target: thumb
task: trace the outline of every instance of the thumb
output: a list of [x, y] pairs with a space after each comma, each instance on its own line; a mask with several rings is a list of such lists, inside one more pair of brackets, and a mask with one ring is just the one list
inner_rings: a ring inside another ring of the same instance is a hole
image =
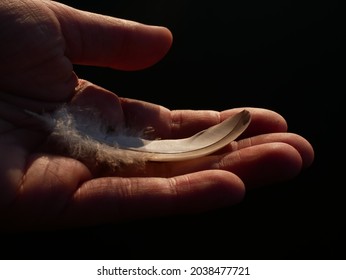
[[111, 17], [87, 12], [75, 9], [53, 1], [49, 3], [59, 22], [66, 44], [66, 55], [73, 63], [97, 66], [109, 67], [121, 70], [136, 70], [145, 68], [159, 61], [168, 51], [172, 43], [172, 35], [170, 31], [164, 27], [150, 26], [131, 21]]

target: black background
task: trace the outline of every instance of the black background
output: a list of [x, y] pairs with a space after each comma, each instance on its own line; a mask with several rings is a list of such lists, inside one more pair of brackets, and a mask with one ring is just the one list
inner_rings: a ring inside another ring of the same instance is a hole
[[206, 109], [221, 110], [242, 106], [262, 107], [274, 110], [283, 115], [288, 122], [290, 131], [300, 134], [308, 139], [314, 147], [316, 155], [314, 164], [295, 179], [247, 193], [244, 202], [236, 206], [198, 215], [157, 218], [120, 224], [70, 230], [3, 235], [12, 245], [7, 249], [1, 249], [4, 258], [97, 259], [314, 259], [345, 259], [345, 184], [342, 103], [341, 96], [345, 94], [344, 79], [344, 57], [342, 20], [344, 14], [338, 1], [254, 1], [203, 1], [176, 0], [78, 1], [60, 1], [77, 8], [151, 24], [168, 26], [174, 35], [174, 43], [169, 53], [160, 63], [146, 70], [135, 72], [125, 72], [76, 65], [75, 71], [80, 76], [113, 91], [119, 95], [153, 102], [175, 109]]

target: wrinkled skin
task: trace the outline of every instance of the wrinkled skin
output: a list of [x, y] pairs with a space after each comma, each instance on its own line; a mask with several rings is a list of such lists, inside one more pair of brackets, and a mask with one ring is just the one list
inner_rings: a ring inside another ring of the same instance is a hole
[[314, 155], [311, 145], [299, 135], [288, 133], [285, 120], [275, 112], [257, 108], [248, 108], [252, 116], [252, 122], [242, 138], [216, 154], [192, 161], [173, 163], [148, 163], [143, 170], [129, 169], [123, 174], [107, 174], [98, 169], [90, 170], [82, 163], [72, 158], [56, 155], [53, 147], [44, 152], [42, 148], [47, 135], [24, 110], [39, 112], [52, 110], [63, 103], [73, 103], [82, 106], [93, 106], [100, 110], [105, 118], [115, 124], [123, 123], [139, 129], [152, 125], [160, 138], [177, 138], [186, 137], [221, 121], [241, 109], [231, 109], [223, 112], [207, 111], [171, 111], [158, 105], [122, 98], [87, 81], [79, 79], [73, 71], [73, 64], [83, 64], [125, 70], [143, 69], [159, 61], [168, 51], [172, 42], [171, 33], [165, 28], [148, 26], [134, 22], [83, 12], [55, 2], [38, 0], [2, 0], [0, 6], [0, 117], [0, 145], [2, 155], [0, 165], [0, 226], [2, 230], [40, 229], [114, 222], [134, 218], [180, 213], [192, 213], [235, 204], [242, 200], [246, 188], [258, 187], [292, 178], [312, 163]]

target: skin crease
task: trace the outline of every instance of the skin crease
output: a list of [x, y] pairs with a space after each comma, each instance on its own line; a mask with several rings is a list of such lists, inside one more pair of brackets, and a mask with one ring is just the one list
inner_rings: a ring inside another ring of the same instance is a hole
[[120, 174], [110, 174], [101, 169], [90, 170], [82, 163], [74, 159], [54, 154], [54, 147], [48, 152], [44, 152], [43, 147], [47, 134], [25, 113], [25, 109], [37, 112], [50, 111], [65, 102], [85, 106], [92, 106], [100, 110], [104, 118], [115, 124], [123, 123], [134, 129], [142, 129], [148, 126], [154, 127], [157, 135], [162, 138], [179, 138], [186, 137], [220, 122], [244, 108], [231, 109], [223, 112], [182, 110], [171, 111], [161, 106], [138, 100], [124, 98], [80, 78], [73, 71], [73, 64], [93, 65], [129, 71], [143, 69], [158, 62], [168, 51], [172, 43], [172, 35], [166, 28], [150, 26], [77, 10], [53, 1], [31, 0], [3, 0], [0, 5], [0, 76], [0, 144], [2, 155], [0, 166], [0, 229], [8, 230], [46, 229], [117, 222], [130, 219], [161, 215], [196, 213], [219, 207], [226, 207], [240, 202], [245, 194], [245, 190], [291, 179], [312, 163], [314, 156], [313, 148], [303, 137], [287, 132], [287, 125], [283, 117], [273, 111], [257, 108], [248, 108], [252, 117], [251, 124], [240, 139], [217, 153], [203, 158], [186, 162], [166, 163], [149, 163], [142, 169], [129, 169]]

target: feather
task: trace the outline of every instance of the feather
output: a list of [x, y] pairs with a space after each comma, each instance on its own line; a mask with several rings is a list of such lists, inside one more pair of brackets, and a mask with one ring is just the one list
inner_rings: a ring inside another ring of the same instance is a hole
[[49, 132], [48, 142], [54, 151], [79, 160], [90, 165], [100, 164], [110, 166], [114, 168], [135, 163], [139, 164], [148, 161], [155, 161], [160, 162], [189, 160], [211, 154], [224, 147], [241, 135], [249, 125], [251, 117], [249, 111], [244, 110], [228, 118], [222, 122], [187, 138], [179, 139], [150, 140], [140, 137], [139, 133], [134, 133], [127, 129], [119, 127], [113, 130], [109, 130], [109, 127], [95, 110], [78, 108], [65, 105], [52, 113], [40, 115], [29, 111], [25, 111], [41, 123], [42, 129]]
[[244, 132], [250, 122], [250, 113], [244, 109], [243, 111], [231, 117], [220, 123], [198, 133], [188, 138], [173, 140], [152, 140], [154, 141], [143, 140], [143, 146], [136, 148], [136, 150], [150, 153], [149, 160], [154, 161], [177, 161], [193, 159], [211, 154], [224, 147], [233, 141]]

